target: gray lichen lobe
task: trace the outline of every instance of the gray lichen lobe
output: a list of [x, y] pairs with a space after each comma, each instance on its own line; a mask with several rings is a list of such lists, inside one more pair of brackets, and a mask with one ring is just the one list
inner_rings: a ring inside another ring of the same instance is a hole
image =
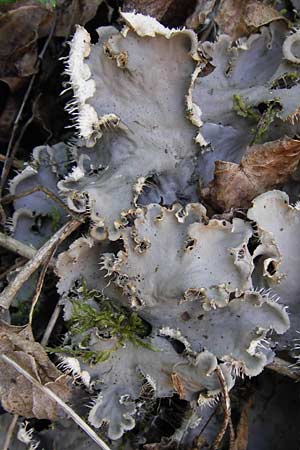
[[[67, 193], [69, 207], [75, 208], [74, 199], [81, 198], [84, 192], [88, 197], [88, 208], [95, 227], [105, 228], [111, 239], [122, 223], [122, 213], [136, 207], [140, 197], [149, 191], [150, 198], [170, 204], [179, 199], [196, 199], [196, 187], [191, 184], [192, 177], [196, 171], [197, 156], [200, 149], [194, 141], [198, 131], [186, 117], [187, 113], [186, 99], [197, 55], [195, 46], [196, 38], [192, 31], [170, 31], [160, 25], [153, 18], [153, 24], [160, 27], [152, 32], [144, 28], [133, 31], [134, 25], [121, 33], [112, 27], [98, 29], [99, 41], [86, 52], [82, 63], [89, 77], [88, 81], [82, 82], [82, 89], [77, 87], [70, 60], [69, 67], [72, 86], [75, 82], [75, 101], [78, 100], [78, 119], [79, 133], [92, 148], [88, 151], [81, 148], [78, 163], [83, 175], [76, 177], [72, 174], [60, 183], [60, 188]], [[90, 124], [90, 118], [84, 113], [86, 106], [94, 111], [98, 119], [93, 125], [93, 130], [88, 138], [81, 124], [86, 119]], [[78, 29], [72, 41], [72, 55], [78, 53], [85, 40], [83, 29]], [[82, 98], [86, 83], [93, 84], [94, 95], [89, 94]], [[123, 14], [126, 21], [135, 23], [140, 15]], [[159, 179], [158, 183], [152, 188], [154, 174]], [[91, 167], [98, 170], [98, 174], [89, 174]], [[119, 55], [123, 56], [122, 65], [118, 59]], [[157, 79], [159, 73], [159, 84]]]

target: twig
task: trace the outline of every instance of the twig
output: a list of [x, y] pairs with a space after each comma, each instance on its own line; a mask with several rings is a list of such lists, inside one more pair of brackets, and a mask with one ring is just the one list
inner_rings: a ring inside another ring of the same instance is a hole
[[43, 337], [41, 341], [41, 345], [46, 346], [48, 343], [50, 337], [55, 325], [58, 318], [60, 314], [62, 308], [60, 304], [57, 304], [52, 314], [45, 331]]
[[300, 377], [299, 368], [298, 368], [292, 364], [280, 358], [276, 357], [275, 357], [273, 362], [265, 367], [280, 374], [284, 376], [286, 376], [296, 381], [300, 381]]
[[[38, 74], [38, 73], [33, 74], [31, 78], [25, 94], [20, 108], [14, 122], [12, 131], [8, 145], [3, 169], [0, 182], [0, 196], [6, 182], [11, 166], [17, 150], [18, 149], [18, 145], [13, 146], [18, 128], [24, 109], [26, 105], [31, 92], [35, 81]], [[55, 14], [52, 26], [46, 41], [38, 57], [37, 62], [37, 69], [39, 69], [42, 60], [55, 31], [57, 19], [57, 15]]]
[[2, 450], [9, 450], [10, 442], [13, 436], [14, 431], [19, 417], [17, 414], [15, 414], [12, 419], [6, 434], [5, 440], [3, 445]]
[[3, 272], [1, 272], [0, 276], [0, 280], [2, 280], [6, 278], [8, 274], [12, 273], [15, 270], [19, 268], [25, 264], [26, 263], [26, 259], [24, 258], [22, 258], [19, 260], [18, 261]]
[[35, 256], [29, 261], [26, 264], [13, 281], [4, 289], [0, 295], [0, 307], [7, 309], [9, 308], [15, 296], [22, 286], [46, 259], [51, 249], [55, 247], [65, 240], [72, 232], [78, 228], [82, 224], [77, 220], [72, 220], [67, 222], [64, 226], [53, 235], [50, 240], [45, 243], [37, 252]]
[[[220, 383], [222, 391], [222, 404], [224, 411], [224, 417], [223, 424], [212, 446], [213, 450], [217, 450], [219, 447], [231, 420], [231, 409], [229, 393], [223, 373], [219, 366], [217, 366], [216, 371], [216, 373]], [[232, 434], [232, 432], [234, 430], [230, 430]]]
[[198, 446], [198, 443], [202, 434], [203, 434], [205, 430], [211, 421], [214, 416], [215, 416], [217, 411], [217, 406], [212, 413], [210, 415], [206, 422], [203, 426], [201, 430], [197, 436], [196, 438], [196, 442], [192, 444], [197, 445], [197, 447], [195, 447], [195, 450]]
[[59, 397], [50, 389], [43, 385], [24, 369], [15, 361], [6, 355], [4, 354], [0, 354], [0, 358], [7, 363], [13, 367], [28, 380], [45, 394], [47, 395], [59, 405], [74, 421], [101, 449], [106, 450], [111, 450], [109, 446], [100, 438], [82, 418]]
[[29, 259], [33, 258], [36, 255], [37, 251], [36, 249], [25, 244], [1, 232], [0, 233], [0, 246], [5, 248], [26, 258]]
[[44, 282], [48, 267], [50, 263], [51, 259], [57, 248], [57, 244], [50, 249], [50, 250], [48, 254], [42, 270], [39, 276], [39, 277], [35, 291], [34, 298], [33, 296], [29, 317], [29, 324], [32, 325], [32, 321], [33, 317], [34, 309], [39, 298]]
[[[13, 167], [19, 170], [23, 170], [24, 169], [24, 165], [23, 162], [20, 161], [16, 159], [13, 159], [12, 164]], [[6, 160], [6, 156], [1, 154], [0, 155], [0, 162], [5, 162]]]
[[78, 220], [85, 220], [80, 218], [80, 216], [76, 214], [71, 210], [68, 207], [63, 201], [52, 192], [45, 187], [40, 185], [37, 185], [32, 188], [22, 192], [18, 194], [9, 194], [3, 197], [0, 201], [3, 204], [7, 204], [24, 197], [32, 194], [36, 192], [42, 192], [48, 197], [55, 202], [71, 216], [75, 219]]

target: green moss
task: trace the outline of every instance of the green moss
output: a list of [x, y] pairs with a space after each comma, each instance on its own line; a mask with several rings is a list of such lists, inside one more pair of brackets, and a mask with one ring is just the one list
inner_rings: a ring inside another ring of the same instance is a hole
[[[97, 290], [88, 290], [84, 279], [81, 286], [71, 294], [70, 300], [72, 304], [72, 315], [68, 324], [69, 328], [69, 338], [76, 337], [76, 347], [73, 345], [67, 345], [56, 348], [49, 348], [48, 351], [56, 353], [66, 353], [72, 356], [79, 357], [86, 363], [93, 364], [107, 360], [112, 353], [121, 347], [128, 341], [136, 345], [155, 351], [155, 350], [150, 344], [143, 340], [147, 333], [147, 327], [141, 318], [134, 312], [129, 312], [124, 308], [114, 303]], [[95, 352], [88, 349], [91, 331], [97, 327], [98, 334], [104, 338], [115, 338], [116, 344], [113, 348], [99, 352]], [[91, 303], [97, 303], [97, 310]], [[75, 298], [71, 296], [75, 294]]]
[[249, 105], [244, 101], [240, 95], [234, 93], [233, 98], [233, 108], [236, 113], [241, 116], [245, 118], [248, 118], [257, 122], [260, 118], [259, 112], [258, 114], [253, 107]]
[[70, 345], [66, 345], [59, 347], [45, 347], [46, 351], [50, 353], [60, 353], [67, 354], [72, 357], [79, 358], [86, 364], [93, 365], [97, 364], [101, 362], [105, 362], [110, 356], [113, 351], [117, 350], [118, 347], [109, 350], [105, 350], [100, 352], [90, 351], [92, 350], [78, 348], [74, 348]]
[[260, 143], [267, 131], [281, 109], [281, 105], [279, 99], [275, 99], [268, 103], [268, 104], [266, 109], [262, 115], [258, 123], [255, 133], [255, 137], [253, 143], [256, 144]]
[[282, 107], [280, 103], [279, 99], [275, 98], [269, 102], [267, 104], [264, 112], [260, 113], [258, 109], [248, 104], [244, 101], [240, 95], [235, 94], [233, 97], [233, 108], [236, 113], [240, 116], [247, 118], [254, 122], [257, 126], [252, 130], [254, 136], [251, 144], [257, 144], [261, 141]]

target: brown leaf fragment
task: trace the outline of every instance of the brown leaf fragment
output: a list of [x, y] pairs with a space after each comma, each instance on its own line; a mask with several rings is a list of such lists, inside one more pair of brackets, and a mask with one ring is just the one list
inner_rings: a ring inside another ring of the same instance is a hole
[[[38, 381], [56, 393], [63, 401], [67, 401], [70, 396], [70, 390], [68, 384], [69, 378], [60, 372], [49, 359], [45, 351], [41, 345], [34, 340], [29, 326], [21, 327], [11, 326], [1, 320], [0, 325], [0, 353], [9, 357], [15, 361], [33, 377]], [[12, 367], [0, 359], [0, 397], [2, 406], [6, 411], [29, 418], [33, 417], [41, 419], [55, 420], [64, 415], [60, 407], [40, 390]]]
[[6, 45], [2, 45], [0, 51], [0, 79], [9, 81], [12, 77], [27, 77], [37, 72], [36, 64], [37, 56], [37, 39], [51, 26], [53, 14], [50, 10], [39, 4], [29, 5], [13, 4], [9, 10], [4, 10], [3, 5], [0, 9], [0, 40]]
[[251, 201], [258, 195], [285, 183], [296, 170], [300, 160], [300, 141], [286, 138], [253, 146], [249, 148], [239, 164], [223, 161], [216, 161], [215, 165], [214, 178], [206, 188], [202, 189], [202, 195], [206, 201], [214, 207], [218, 212], [228, 211], [232, 208], [247, 208], [251, 205]]
[[205, 20], [210, 13], [212, 13], [215, 4], [215, 0], [197, 0], [197, 5], [195, 9], [189, 17], [187, 18], [186, 23], [186, 27], [189, 28], [195, 29], [204, 24]]
[[84, 25], [96, 15], [98, 7], [102, 4], [104, 0], [72, 0], [67, 2], [64, 0], [57, 0], [57, 5], [56, 10], [58, 15], [57, 20], [57, 25], [55, 31], [55, 36], [64, 37], [68, 36], [70, 33], [74, 32], [74, 26], [77, 24]]
[[149, 15], [159, 20], [162, 18], [167, 11], [173, 0], [125, 0], [123, 4], [122, 10], [125, 12], [134, 11], [141, 13], [145, 15]]
[[57, 16], [56, 25], [54, 33], [55, 37], [67, 37], [70, 33], [74, 31], [75, 24], [83, 25], [93, 18], [96, 14], [99, 6], [104, 0], [74, 0], [70, 1], [58, 0], [56, 8], [52, 8], [48, 5], [41, 2], [31, 1], [26, 0], [7, 4], [0, 4], [0, 40], [3, 44], [0, 48], [0, 79], [4, 81], [13, 88], [19, 78], [23, 79], [37, 73], [38, 39], [47, 37], [50, 32], [56, 14]]
[[130, 12], [135, 11], [147, 15], [154, 17], [165, 25], [169, 27], [174, 27], [178, 26], [183, 25], [185, 20], [192, 12], [195, 8], [196, 4], [196, 0], [185, 0], [184, 2], [181, 0], [124, 0], [123, 4], [122, 11], [126, 12]]
[[221, 32], [229, 35], [234, 40], [247, 35], [252, 31], [275, 20], [286, 20], [283, 16], [271, 6], [255, 0], [227, 0], [222, 2], [221, 7], [215, 19], [219, 27]]

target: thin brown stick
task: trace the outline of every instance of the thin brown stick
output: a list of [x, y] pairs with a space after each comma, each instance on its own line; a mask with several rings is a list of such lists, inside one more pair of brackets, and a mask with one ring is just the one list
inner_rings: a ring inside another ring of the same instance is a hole
[[15, 270], [25, 265], [26, 261], [26, 259], [25, 258], [21, 258], [21, 259], [4, 271], [5, 272], [0, 273], [0, 280], [2, 280], [6, 278], [7, 276], [8, 275]]
[[275, 357], [273, 362], [265, 367], [280, 374], [281, 375], [286, 376], [294, 380], [299, 382], [300, 381], [300, 377], [299, 366], [295, 365], [292, 364], [280, 358], [276, 357]]
[[30, 374], [15, 361], [6, 355], [2, 353], [0, 357], [6, 363], [15, 368], [16, 371], [22, 375], [45, 394], [57, 403], [74, 421], [101, 449], [106, 450], [111, 450], [109, 446], [97, 435], [81, 417], [50, 389], [47, 386], [43, 385]]
[[[217, 450], [219, 447], [228, 427], [231, 419], [231, 409], [229, 393], [223, 373], [219, 366], [217, 366], [216, 371], [221, 387], [222, 393], [222, 404], [224, 412], [224, 418], [222, 426], [212, 446], [212, 450]], [[233, 439], [234, 441], [234, 436]]]
[[[24, 168], [24, 163], [16, 159], [13, 159], [12, 163], [12, 167], [16, 168], [18, 170], [23, 170]], [[5, 162], [6, 160], [6, 156], [2, 154], [0, 154], [0, 162]]]
[[18, 194], [9, 194], [3, 197], [0, 201], [3, 204], [7, 204], [36, 192], [42, 192], [48, 197], [55, 202], [71, 216], [75, 219], [80, 221], [84, 221], [84, 219], [80, 218], [80, 216], [76, 214], [71, 210], [70, 210], [64, 202], [52, 192], [45, 187], [40, 185], [37, 185], [32, 188], [22, 192]]
[[[13, 161], [19, 145], [20, 141], [18, 141], [18, 145], [14, 145], [15, 137], [18, 130], [19, 124], [29, 97], [31, 93], [33, 86], [39, 72], [33, 74], [30, 80], [20, 108], [14, 121], [12, 132], [10, 138], [8, 145], [3, 169], [0, 182], [0, 195], [4, 187]], [[43, 47], [38, 57], [37, 62], [37, 69], [39, 69], [43, 58], [45, 53], [52, 38], [56, 27], [57, 17], [55, 12], [53, 23], [51, 29]]]
[[2, 449], [3, 450], [9, 450], [10, 443], [13, 436], [18, 419], [19, 416], [16, 414], [14, 414], [8, 429]]
[[62, 308], [60, 304], [57, 304], [52, 314], [44, 333], [41, 341], [41, 345], [45, 346], [49, 343], [48, 342], [53, 330], [59, 316]]
[[39, 276], [39, 277], [35, 291], [34, 298], [33, 296], [29, 317], [29, 324], [32, 325], [32, 321], [33, 317], [34, 309], [39, 298], [44, 282], [48, 267], [53, 256], [57, 248], [57, 244], [50, 249], [50, 250], [48, 254], [42, 270]]
[[25, 244], [1, 232], [0, 233], [0, 247], [2, 247], [8, 250], [18, 254], [28, 259], [32, 258], [36, 255], [37, 251], [36, 249]]
[[39, 249], [34, 257], [29, 261], [26, 264], [13, 281], [4, 289], [0, 295], [0, 307], [7, 309], [9, 308], [15, 296], [24, 284], [34, 272], [38, 269], [41, 264], [43, 264], [52, 248], [56, 247], [68, 237], [72, 232], [78, 228], [82, 224], [77, 220], [72, 220], [68, 222], [59, 230]]

